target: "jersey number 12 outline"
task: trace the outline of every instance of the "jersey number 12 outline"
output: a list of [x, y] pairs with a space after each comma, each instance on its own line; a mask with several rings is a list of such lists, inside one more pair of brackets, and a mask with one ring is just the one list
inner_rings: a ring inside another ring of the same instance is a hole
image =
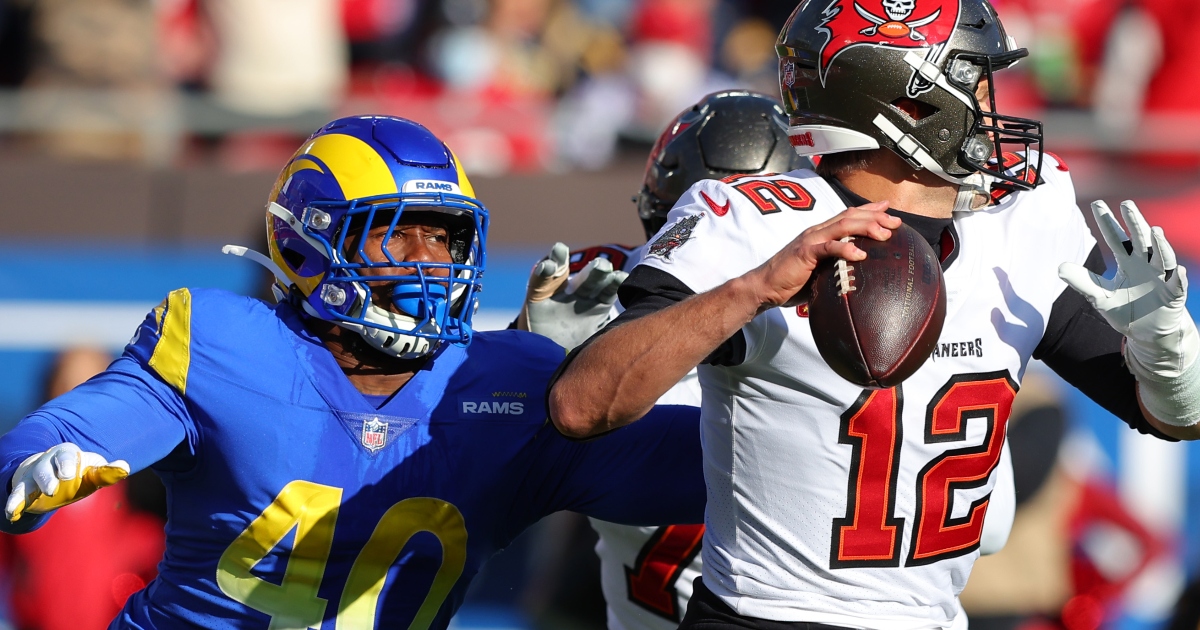
[[[231, 543], [219, 560], [216, 576], [219, 588], [233, 600], [271, 616], [270, 628], [319, 628], [323, 622], [328, 601], [317, 596], [332, 546], [342, 489], [301, 480], [289, 482], [270, 505]], [[413, 630], [428, 628], [465, 567], [467, 534], [463, 517], [454, 505], [434, 498], [416, 497], [398, 502], [386, 511], [352, 565], [341, 594], [336, 620], [338, 628], [374, 629], [379, 598], [389, 569], [409, 540], [420, 531], [435, 534], [443, 547], [442, 560], [430, 589], [409, 628]], [[295, 528], [296, 535], [281, 583], [276, 584], [252, 574], [251, 570]]]
[[[989, 495], [973, 502], [963, 517], [953, 518], [953, 492], [983, 486], [999, 461], [1012, 405], [1018, 388], [1006, 371], [955, 376], [934, 396], [927, 409], [924, 431], [925, 444], [961, 442], [966, 440], [968, 419], [984, 419], [987, 430], [982, 444], [948, 451], [930, 461], [917, 475], [916, 506], [917, 523], [912, 529], [910, 550], [904, 566], [920, 566], [969, 553], [979, 546]], [[848, 488], [846, 517], [833, 520], [830, 568], [898, 567], [905, 519], [896, 517], [896, 485], [903, 434], [902, 418], [903, 398], [900, 387], [883, 390], [866, 390], [842, 417], [839, 442], [853, 447]]]
[[625, 566], [626, 582], [629, 600], [651, 613], [675, 623], [681, 622], [676, 583], [683, 571], [693, 560], [700, 549], [705, 526], [701, 524], [671, 525], [659, 527], [641, 549], [633, 568]]

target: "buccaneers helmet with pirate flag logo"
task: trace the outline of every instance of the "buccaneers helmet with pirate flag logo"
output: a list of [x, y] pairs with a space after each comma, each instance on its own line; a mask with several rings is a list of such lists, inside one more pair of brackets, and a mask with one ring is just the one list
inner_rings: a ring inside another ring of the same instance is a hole
[[[778, 40], [781, 88], [790, 122], [789, 137], [798, 154], [807, 156], [887, 147], [918, 169], [926, 169], [963, 187], [985, 192], [993, 184], [1027, 190], [1037, 185], [1041, 161], [1042, 125], [1039, 121], [996, 113], [994, 95], [983, 106], [975, 96], [981, 80], [994, 87], [992, 72], [1009, 67], [1027, 55], [1006, 34], [993, 7], [985, 0], [806, 0], [796, 7]], [[1014, 162], [1024, 165], [1007, 172]]]

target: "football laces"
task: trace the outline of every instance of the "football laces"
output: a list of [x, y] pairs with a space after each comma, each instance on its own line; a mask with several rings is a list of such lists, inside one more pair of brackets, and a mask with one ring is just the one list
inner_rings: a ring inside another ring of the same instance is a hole
[[[854, 283], [855, 278], [853, 275], [854, 268], [849, 262], [839, 257], [835, 263], [835, 271], [838, 284], [838, 296], [844, 296], [856, 290]], [[850, 242], [853, 238], [848, 236], [841, 239], [841, 242]]]

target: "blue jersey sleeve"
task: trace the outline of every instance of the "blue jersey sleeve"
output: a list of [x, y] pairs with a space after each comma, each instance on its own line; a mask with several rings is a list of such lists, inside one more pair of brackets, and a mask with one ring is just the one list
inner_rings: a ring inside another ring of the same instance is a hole
[[[198, 435], [189, 415], [182, 393], [159, 372], [171, 370], [170, 352], [175, 332], [166, 327], [183, 325], [165, 317], [170, 299], [148, 316], [121, 357], [104, 372], [64, 395], [54, 399], [25, 418], [10, 432], [0, 437], [0, 479], [5, 480], [5, 493], [11, 490], [11, 478], [17, 467], [28, 457], [69, 441], [85, 451], [95, 452], [110, 460], [126, 460], [134, 472], [153, 465], [174, 453], [173, 460], [186, 460], [194, 456]], [[0, 517], [0, 531], [19, 533], [36, 529], [49, 515], [27, 515], [14, 524]]]
[[561, 435], [548, 422], [539, 439], [544, 443], [534, 474], [537, 484], [533, 491], [548, 511], [571, 510], [606, 521], [632, 525], [655, 525], [703, 523], [706, 499], [699, 428], [699, 408], [684, 406], [656, 406], [641, 420], [588, 442], [571, 441]]

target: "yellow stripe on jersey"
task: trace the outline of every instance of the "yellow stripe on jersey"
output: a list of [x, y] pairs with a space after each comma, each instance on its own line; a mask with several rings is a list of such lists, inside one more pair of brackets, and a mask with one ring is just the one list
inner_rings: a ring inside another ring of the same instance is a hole
[[161, 336], [164, 317], [167, 306], [167, 301], [165, 298], [153, 311], [155, 319], [156, 333]]
[[156, 371], [163, 380], [177, 390], [181, 396], [186, 394], [186, 389], [190, 358], [191, 294], [187, 289], [179, 289], [170, 293], [166, 302], [165, 313], [159, 315], [156, 308], [156, 317], [159, 321], [159, 338], [149, 362], [149, 366]]

